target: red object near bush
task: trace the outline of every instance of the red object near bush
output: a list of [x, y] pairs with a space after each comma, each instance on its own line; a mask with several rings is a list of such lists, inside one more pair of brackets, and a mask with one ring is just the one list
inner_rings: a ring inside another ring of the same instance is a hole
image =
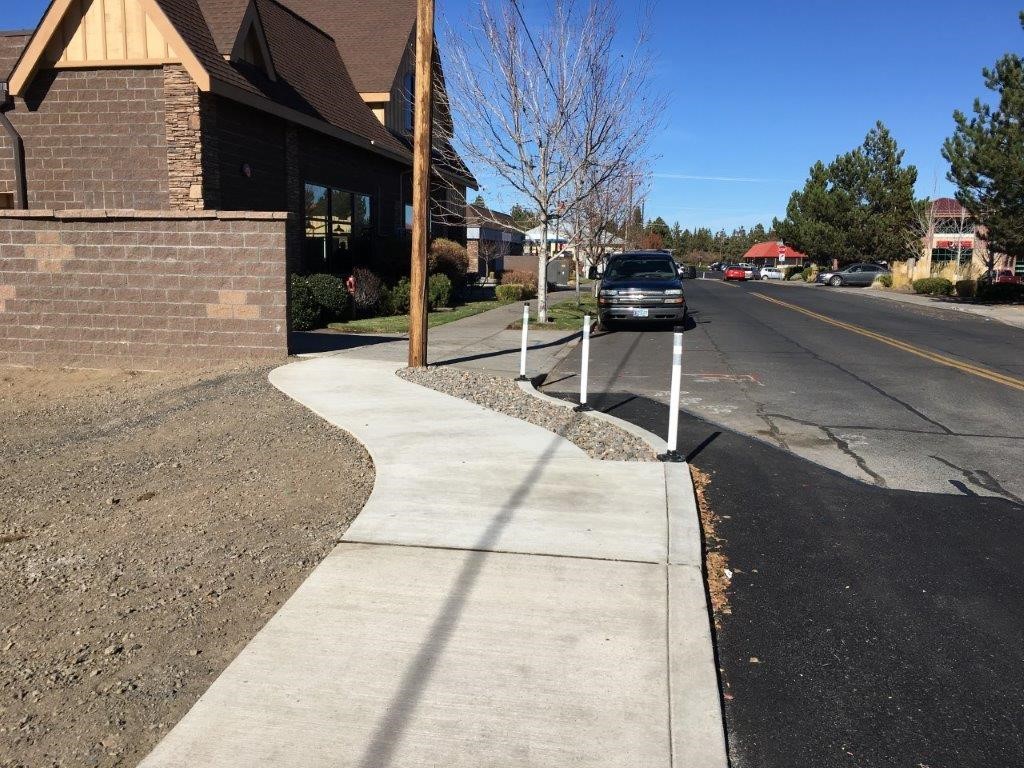
[[727, 280], [746, 280], [746, 270], [741, 267], [730, 266], [725, 270], [724, 279]]

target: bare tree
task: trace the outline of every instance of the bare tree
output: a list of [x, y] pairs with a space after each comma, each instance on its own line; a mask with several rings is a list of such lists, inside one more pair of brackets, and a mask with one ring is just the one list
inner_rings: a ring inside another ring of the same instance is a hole
[[456, 133], [451, 143], [461, 156], [538, 212], [542, 233], [538, 258], [538, 317], [542, 323], [547, 317], [548, 232], [553, 215], [569, 216], [592, 192], [630, 169], [642, 158], [662, 113], [651, 86], [651, 63], [646, 44], [646, 24], [640, 23], [638, 37], [624, 46], [618, 31], [618, 17], [612, 0], [553, 0], [543, 20], [527, 27], [515, 0], [481, 0], [475, 21], [461, 19], [458, 30], [449, 29], [446, 43], [448, 86], [446, 111], [452, 115]]
[[598, 187], [586, 184], [588, 194], [580, 199], [579, 203], [567, 218], [569, 228], [572, 233], [572, 244], [576, 258], [575, 263], [577, 275], [577, 302], [579, 298], [579, 277], [583, 266], [597, 266], [609, 248], [617, 233], [624, 234], [629, 224], [636, 198], [646, 187], [649, 177], [645, 166], [638, 164], [631, 168], [627, 168]]

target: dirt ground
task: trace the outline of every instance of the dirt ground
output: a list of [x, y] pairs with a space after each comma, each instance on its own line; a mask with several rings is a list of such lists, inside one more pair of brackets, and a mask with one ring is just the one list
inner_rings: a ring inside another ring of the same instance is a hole
[[339, 539], [372, 490], [373, 466], [362, 446], [273, 389], [266, 379], [267, 369], [249, 366], [182, 373], [0, 369], [0, 693], [0, 766], [134, 766], [175, 723]]

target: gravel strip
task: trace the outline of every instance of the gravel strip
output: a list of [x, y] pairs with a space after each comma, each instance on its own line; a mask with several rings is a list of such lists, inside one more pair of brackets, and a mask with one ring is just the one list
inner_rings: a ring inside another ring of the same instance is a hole
[[406, 380], [445, 393], [549, 430], [571, 441], [594, 459], [624, 461], [657, 461], [656, 455], [646, 442], [614, 425], [545, 402], [521, 390], [514, 380], [448, 367], [435, 367], [426, 369], [401, 369], [397, 375]]

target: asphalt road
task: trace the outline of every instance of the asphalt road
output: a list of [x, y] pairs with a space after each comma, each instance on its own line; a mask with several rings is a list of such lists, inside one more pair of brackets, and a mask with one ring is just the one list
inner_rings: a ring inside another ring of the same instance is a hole
[[[808, 768], [886, 766], [929, 768], [1024, 765], [1024, 506], [1020, 505], [1021, 390], [895, 347], [752, 295], [762, 294], [1002, 375], [1021, 377], [1021, 331], [939, 310], [921, 310], [820, 289], [758, 284], [737, 287], [699, 281], [687, 285], [695, 322], [685, 334], [687, 403], [680, 423], [680, 449], [713, 476], [709, 494], [733, 574], [731, 608], [716, 636], [733, 768]], [[591, 404], [664, 435], [670, 333], [647, 331], [594, 336], [591, 353]], [[546, 392], [574, 397], [578, 355], [572, 355], [547, 377]], [[940, 492], [900, 490], [924, 485]]]
[[[683, 409], [703, 418], [776, 445], [822, 465], [878, 486], [911, 490], [999, 496], [1013, 500], [1024, 499], [1024, 331], [976, 316], [885, 301], [823, 287], [759, 282], [741, 284], [697, 279], [686, 284], [693, 321], [684, 336]], [[661, 330], [596, 335], [592, 343], [590, 387], [592, 391], [624, 391], [668, 402], [671, 336]], [[572, 355], [549, 378], [563, 380], [562, 390], [578, 389], [578, 358]], [[855, 325], [870, 336], [827, 322]]]

